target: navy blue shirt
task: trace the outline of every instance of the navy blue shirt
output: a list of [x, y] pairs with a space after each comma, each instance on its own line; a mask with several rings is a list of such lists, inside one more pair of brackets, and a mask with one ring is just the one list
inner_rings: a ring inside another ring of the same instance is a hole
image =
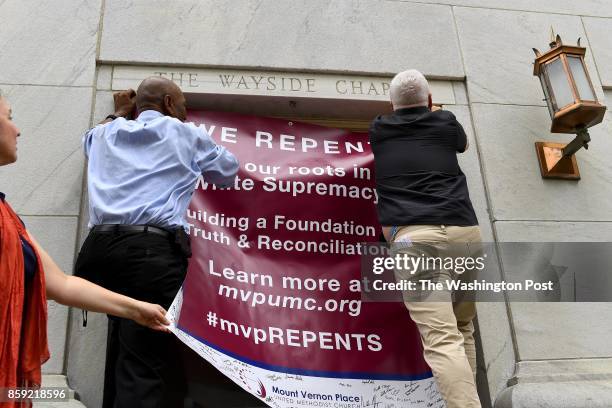
[[[20, 235], [20, 239], [24, 258], [24, 271], [26, 284], [30, 282], [34, 276], [35, 272], [37, 268], [37, 261], [36, 256], [34, 250], [27, 241], [25, 241]], [[0, 200], [4, 202], [5, 200], [5, 194], [0, 192]], [[23, 221], [20, 218], [20, 220], [24, 226]]]
[[465, 132], [452, 113], [444, 110], [431, 111], [426, 107], [397, 109], [392, 114], [378, 117], [372, 122], [369, 132], [370, 140], [375, 159], [376, 184], [379, 200], [377, 207], [380, 223], [384, 226], [419, 225], [441, 225], [472, 226], [478, 223], [469, 195], [466, 179], [458, 163], [457, 154], [465, 150], [467, 139]]

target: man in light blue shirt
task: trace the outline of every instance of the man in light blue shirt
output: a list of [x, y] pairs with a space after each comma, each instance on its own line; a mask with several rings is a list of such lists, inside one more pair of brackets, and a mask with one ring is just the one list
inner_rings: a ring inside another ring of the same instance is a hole
[[[75, 273], [121, 293], [168, 307], [181, 286], [187, 270], [187, 259], [190, 255], [185, 216], [198, 177], [202, 174], [206, 181], [224, 187], [232, 186], [239, 165], [234, 155], [221, 146], [216, 145], [203, 128], [185, 122], [186, 116], [185, 97], [176, 83], [160, 77], [150, 77], [141, 83], [136, 93], [132, 90], [114, 94], [116, 112], [83, 136], [84, 151], [88, 159], [89, 226], [91, 230], [78, 256]], [[185, 389], [181, 367], [176, 365], [179, 343], [168, 333], [157, 333], [124, 319], [109, 318], [109, 326], [103, 408], [181, 407]], [[135, 120], [128, 120], [136, 105], [138, 115]]]
[[84, 151], [88, 158], [89, 228], [101, 224], [150, 224], [172, 229], [181, 226], [186, 227], [185, 214], [198, 177], [201, 173], [207, 181], [222, 186], [231, 186], [238, 168], [236, 158], [222, 146], [217, 146], [201, 127], [197, 127], [192, 123], [183, 123], [184, 116], [168, 116], [151, 106], [144, 105], [135, 121], [119, 117], [111, 122], [98, 125], [86, 133], [83, 138]]

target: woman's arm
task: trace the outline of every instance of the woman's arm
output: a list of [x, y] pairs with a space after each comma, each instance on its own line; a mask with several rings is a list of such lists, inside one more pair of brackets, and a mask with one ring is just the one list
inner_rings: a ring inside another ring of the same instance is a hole
[[38, 243], [31, 234], [28, 234], [40, 257], [45, 275], [47, 297], [64, 305], [77, 307], [91, 311], [104, 313], [133, 320], [142, 325], [155, 330], [168, 331], [166, 327], [169, 323], [165, 317], [166, 312], [161, 306], [136, 300], [132, 298], [115, 293], [81, 278], [65, 274], [57, 265], [50, 256]]

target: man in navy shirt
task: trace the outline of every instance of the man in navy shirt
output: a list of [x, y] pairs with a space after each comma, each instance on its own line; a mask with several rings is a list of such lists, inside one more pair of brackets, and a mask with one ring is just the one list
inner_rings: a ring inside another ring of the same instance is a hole
[[[380, 223], [383, 227], [383, 233], [394, 251], [418, 258], [424, 253], [433, 259], [473, 256], [469, 251], [469, 244], [481, 241], [477, 219], [470, 200], [466, 179], [458, 164], [457, 154], [465, 151], [468, 146], [466, 134], [451, 112], [432, 109], [432, 99], [427, 81], [421, 73], [414, 69], [396, 74], [390, 85], [390, 95], [394, 113], [378, 117], [372, 122], [369, 133], [375, 160], [376, 185], [379, 198], [377, 209]], [[475, 384], [476, 356], [472, 322], [476, 312], [473, 302], [452, 302], [452, 294], [441, 291], [428, 298], [417, 291], [404, 291], [405, 304], [420, 333], [424, 350], [424, 357], [431, 368], [448, 408], [481, 408]], [[421, 279], [437, 282], [457, 279], [459, 273], [454, 270], [433, 267], [416, 271], [396, 270], [397, 279], [413, 281], [418, 289]]]
[[[185, 213], [199, 176], [203, 175], [206, 181], [225, 187], [232, 185], [239, 165], [233, 154], [215, 143], [201, 127], [186, 122], [186, 103], [184, 95], [175, 83], [160, 77], [150, 77], [141, 83], [136, 93], [132, 90], [115, 94], [115, 112], [83, 136], [83, 147], [88, 160], [89, 226], [91, 230], [79, 254], [75, 268], [77, 274], [87, 273], [89, 278], [111, 289], [138, 299], [158, 303], [168, 309], [184, 279], [190, 254], [186, 229]], [[172, 366], [178, 361], [176, 341], [171, 334], [153, 332], [124, 319], [110, 318], [103, 408], [183, 407], [184, 384], [180, 384], [181, 368]], [[138, 114], [135, 120], [129, 120], [135, 105]]]

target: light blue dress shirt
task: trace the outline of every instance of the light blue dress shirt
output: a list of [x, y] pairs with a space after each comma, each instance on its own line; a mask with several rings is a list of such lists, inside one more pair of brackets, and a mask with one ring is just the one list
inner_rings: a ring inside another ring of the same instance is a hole
[[185, 214], [199, 176], [203, 175], [206, 181], [222, 187], [227, 187], [233, 184], [239, 166], [236, 157], [223, 147], [216, 145], [204, 129], [152, 110], [148, 110], [141, 113], [136, 120], [117, 119], [90, 129], [83, 137], [84, 152], [88, 159], [89, 227], [101, 224], [127, 224], [132, 225], [149, 224], [167, 228], [186, 227]]

